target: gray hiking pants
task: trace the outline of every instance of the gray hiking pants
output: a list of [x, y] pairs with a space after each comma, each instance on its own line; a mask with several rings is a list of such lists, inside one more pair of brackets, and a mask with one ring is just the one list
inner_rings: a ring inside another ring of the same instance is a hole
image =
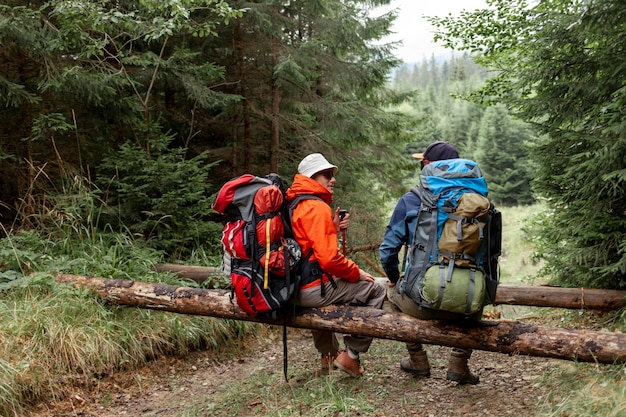
[[[470, 320], [474, 320], [479, 321], [482, 316], [482, 310], [474, 314], [467, 319], [457, 314], [430, 310], [423, 308], [415, 303], [412, 299], [401, 290], [402, 281], [399, 281], [395, 287], [389, 287], [387, 291], [387, 298], [392, 309], [395, 311], [404, 313], [420, 319], [429, 320], [445, 320], [449, 321]], [[407, 342], [406, 347], [410, 354], [424, 349], [421, 343], [415, 343]], [[469, 359], [472, 351], [468, 349], [453, 348], [453, 351], [465, 353]]]
[[[305, 307], [321, 307], [331, 305], [365, 306], [381, 309], [386, 295], [385, 287], [376, 282], [359, 281], [354, 283], [335, 277], [336, 289], [329, 283], [325, 283], [325, 297], [321, 298], [320, 285], [300, 290], [295, 304]], [[322, 354], [333, 353], [339, 351], [339, 342], [335, 334], [329, 331], [312, 330], [315, 348]], [[345, 346], [357, 352], [367, 352], [372, 341], [372, 337], [352, 335], [343, 335]]]

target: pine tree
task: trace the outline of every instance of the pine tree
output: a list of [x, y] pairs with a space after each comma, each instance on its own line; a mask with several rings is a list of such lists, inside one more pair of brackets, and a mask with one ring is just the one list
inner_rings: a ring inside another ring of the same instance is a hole
[[[197, 108], [217, 108], [232, 99], [208, 87], [222, 76], [221, 70], [189, 49], [197, 39], [212, 35], [219, 22], [237, 15], [225, 5], [207, 1], [171, 4], [158, 1], [121, 1], [116, 3], [51, 1], [44, 5], [31, 2], [0, 9], [0, 54], [3, 64], [0, 68], [0, 80], [3, 104], [0, 115], [6, 122], [0, 126], [5, 162], [0, 168], [3, 187], [0, 207], [15, 210], [5, 217], [17, 220], [12, 224], [23, 225], [49, 210], [47, 193], [62, 191], [71, 192], [65, 185], [86, 180], [106, 185], [110, 178], [98, 178], [99, 166], [104, 156], [117, 153], [119, 145], [129, 142], [141, 149], [150, 160], [153, 148], [168, 139], [174, 147], [189, 151], [188, 144], [195, 134], [194, 116], [188, 117]], [[177, 176], [179, 172], [149, 172], [162, 179], [168, 175]], [[138, 213], [149, 213], [152, 207], [137, 208]], [[174, 217], [162, 217], [164, 225]]]
[[[245, 90], [245, 98], [234, 106], [229, 114], [224, 114], [205, 130], [226, 138], [222, 146], [237, 150], [235, 157], [224, 166], [230, 176], [246, 171], [261, 173], [276, 170], [286, 178], [292, 177], [299, 160], [309, 152], [321, 152], [336, 161], [342, 161], [342, 175], [350, 176], [343, 184], [351, 189], [336, 194], [372, 205], [372, 198], [366, 199], [357, 187], [362, 185], [370, 187], [377, 179], [397, 185], [393, 174], [396, 161], [383, 163], [384, 155], [395, 151], [398, 143], [405, 143], [405, 118], [388, 110], [388, 105], [400, 102], [401, 95], [387, 89], [388, 74], [399, 62], [392, 54], [391, 46], [379, 42], [390, 30], [390, 25], [395, 15], [391, 13], [374, 18], [370, 17], [371, 1], [303, 0], [301, 1], [236, 3], [248, 9], [234, 24], [237, 48], [242, 57], [237, 61], [229, 54], [224, 54], [216, 61], [227, 69], [224, 91], [241, 94]], [[219, 37], [206, 44], [207, 56], [220, 56], [220, 52], [230, 45], [232, 28], [224, 27]], [[249, 145], [242, 143], [241, 138], [248, 138]], [[248, 124], [238, 122], [241, 118], [249, 120]], [[390, 1], [373, 2], [383, 6]], [[278, 166], [267, 163], [278, 160]]]
[[[354, 198], [355, 204], [377, 205], [361, 191], [379, 180], [396, 184], [393, 168], [403, 161], [381, 162], [405, 140], [406, 118], [389, 110], [389, 104], [400, 103], [402, 96], [385, 88], [389, 72], [399, 62], [392, 54], [392, 47], [379, 42], [390, 30], [394, 12], [375, 18], [369, 16], [370, 7], [389, 4], [390, 0], [368, 1], [312, 0], [290, 1], [202, 1], [162, 2], [154, 0], [105, 3], [92, 1], [68, 2], [54, 0], [40, 10], [41, 3], [24, 3], [24, 7], [4, 7], [0, 13], [0, 55], [5, 59], [0, 66], [0, 89], [4, 106], [0, 111], [6, 123], [0, 129], [3, 159], [1, 208], [18, 207], [26, 196], [35, 209], [37, 196], [29, 194], [37, 178], [48, 178], [62, 190], [61, 173], [74, 172], [105, 189], [109, 183], [110, 163], [125, 145], [144, 150], [147, 160], [169, 159], [160, 146], [165, 142], [176, 160], [180, 148], [191, 165], [198, 155], [205, 155], [208, 162], [221, 161], [213, 167], [207, 185], [217, 187], [222, 181], [245, 171], [259, 173], [278, 170], [286, 177], [293, 175], [297, 161], [310, 151], [321, 151], [336, 162], [342, 161], [346, 198]], [[150, 207], [132, 207], [140, 213], [150, 214]], [[118, 190], [123, 190], [122, 178], [114, 178]], [[132, 220], [134, 225], [149, 224], [149, 218], [141, 221]], [[110, 194], [106, 201], [124, 202]], [[244, 8], [243, 12], [232, 11], [229, 6]], [[43, 185], [41, 202], [49, 188]], [[37, 174], [45, 166], [47, 176]], [[150, 170], [150, 175], [169, 175]], [[26, 213], [21, 219], [33, 218]]]
[[626, 152], [626, 143], [623, 112], [626, 95], [623, 84], [626, 77], [626, 57], [622, 48], [626, 41], [626, 10], [621, 2], [609, 0], [586, 1], [562, 0], [543, 1], [537, 4], [521, 1], [512, 3], [504, 0], [493, 0], [493, 9], [468, 14], [459, 19], [435, 19], [434, 23], [441, 29], [440, 35], [446, 44], [484, 53], [479, 62], [497, 70], [497, 75], [476, 96], [479, 100], [505, 103], [519, 117], [537, 127], [543, 138], [531, 152], [538, 167], [535, 180], [535, 189], [551, 209], [539, 224], [540, 228], [535, 232], [540, 257], [546, 260], [546, 273], [551, 275], [557, 283], [574, 286], [589, 286], [607, 288], [626, 288]]
[[497, 205], [510, 205], [531, 204], [533, 200], [530, 189], [531, 173], [528, 167], [528, 156], [526, 148], [530, 138], [528, 129], [521, 123], [511, 119], [505, 107], [501, 105], [496, 105], [488, 108], [482, 118], [478, 138], [478, 143], [475, 158], [482, 170], [489, 186], [489, 196]]

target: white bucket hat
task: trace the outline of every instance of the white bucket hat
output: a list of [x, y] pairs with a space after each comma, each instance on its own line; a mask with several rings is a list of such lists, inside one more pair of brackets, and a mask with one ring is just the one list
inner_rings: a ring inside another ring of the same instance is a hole
[[338, 167], [329, 163], [321, 153], [314, 153], [306, 156], [300, 163], [298, 167], [298, 172], [303, 175], [310, 178], [317, 173], [329, 169], [333, 169], [334, 173], [338, 172]]

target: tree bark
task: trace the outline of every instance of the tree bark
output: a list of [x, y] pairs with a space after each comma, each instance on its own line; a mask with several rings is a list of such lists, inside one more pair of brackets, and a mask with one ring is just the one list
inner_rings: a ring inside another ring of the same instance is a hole
[[590, 309], [607, 311], [620, 309], [626, 307], [626, 292], [617, 290], [594, 289], [578, 288], [568, 288], [545, 286], [529, 286], [499, 285], [496, 297], [496, 304], [522, 305], [542, 307], [556, 307], [570, 309]]
[[[282, 97], [281, 92], [275, 70], [278, 66], [278, 58], [280, 54], [280, 42], [275, 35], [272, 38], [272, 58], [273, 74], [271, 82], [272, 90], [271, 112], [270, 119], [270, 130], [271, 134], [270, 149], [270, 172], [277, 173], [279, 172], [278, 162], [279, 160], [280, 134], [281, 121], [280, 118], [280, 105]], [[273, 13], [278, 14], [276, 6]]]
[[94, 290], [102, 297], [111, 303], [183, 314], [190, 314], [249, 321], [300, 328], [314, 329], [363, 335], [406, 342], [413, 342], [524, 355], [609, 364], [626, 362], [626, 334], [545, 327], [513, 321], [483, 321], [479, 323], [457, 323], [420, 320], [405, 314], [364, 307], [342, 306], [332, 306], [316, 309], [303, 309], [295, 316], [286, 315], [275, 320], [249, 316], [230, 300], [230, 292], [222, 290], [209, 290], [133, 281], [71, 275], [58, 275], [56, 281]]
[[[626, 307], [626, 292], [617, 290], [592, 289], [580, 288], [568, 288], [544, 286], [518, 286], [501, 284], [498, 288], [496, 299], [496, 305], [520, 305], [540, 307], [549, 307], [571, 309], [588, 309], [606, 311], [616, 310]], [[220, 272], [219, 268], [180, 265], [172, 264], [157, 264], [156, 269], [161, 272], [174, 272], [183, 277], [189, 278], [199, 283], [204, 282], [208, 277], [217, 276]], [[210, 284], [208, 287], [213, 288]]]
[[[242, 33], [243, 19], [240, 17], [235, 19], [235, 34], [234, 32], [236, 56], [237, 57], [236, 66], [236, 71], [239, 77], [239, 93], [242, 97], [241, 106], [243, 130], [242, 134], [243, 140], [243, 172], [249, 172], [251, 163], [252, 146], [251, 139], [250, 102], [248, 95], [248, 83], [246, 66], [244, 48], [244, 37]], [[239, 150], [237, 146], [237, 140], [233, 144], [234, 156], [233, 154], [234, 171], [239, 172], [239, 164], [237, 152]], [[239, 137], [238, 127], [234, 126], [233, 128], [235, 132], [233, 136], [235, 138]], [[241, 8], [238, 0], [234, 2], [236, 8]]]

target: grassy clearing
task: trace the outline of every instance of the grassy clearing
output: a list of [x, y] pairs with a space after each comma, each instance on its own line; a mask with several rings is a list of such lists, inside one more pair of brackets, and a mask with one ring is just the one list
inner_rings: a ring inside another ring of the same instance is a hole
[[149, 360], [162, 355], [184, 354], [195, 349], [215, 349], [233, 345], [254, 327], [249, 323], [183, 315], [108, 305], [89, 292], [57, 284], [52, 276], [57, 273], [67, 273], [131, 279], [191, 286], [193, 282], [183, 281], [170, 274], [157, 274], [152, 267], [158, 260], [158, 254], [135, 244], [123, 235], [102, 235], [97, 239], [85, 241], [63, 239], [55, 241], [30, 232], [0, 240], [0, 375], [0, 415], [16, 415], [27, 406], [40, 400], [63, 398], [72, 384], [97, 384], [99, 379], [117, 370], [139, 367]]

